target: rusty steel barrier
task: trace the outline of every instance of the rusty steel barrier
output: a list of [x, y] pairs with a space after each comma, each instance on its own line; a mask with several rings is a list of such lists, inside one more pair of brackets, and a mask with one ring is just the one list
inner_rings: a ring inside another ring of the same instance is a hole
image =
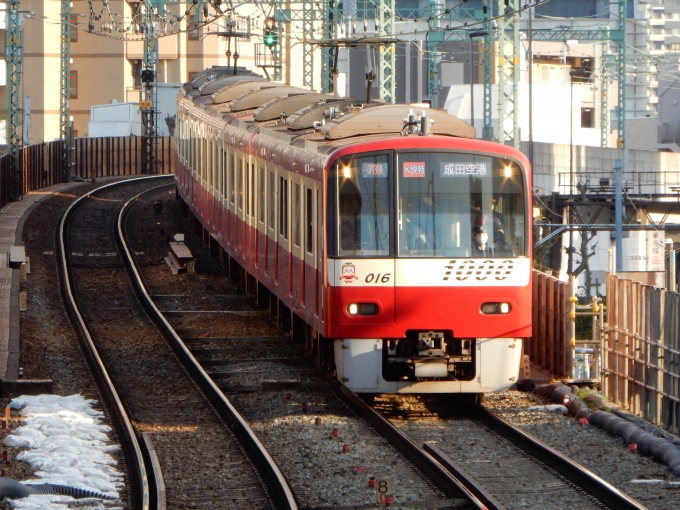
[[567, 378], [567, 348], [568, 340], [566, 330], [566, 319], [568, 315], [567, 298], [567, 283], [533, 269], [532, 274], [532, 310], [533, 336], [525, 344], [524, 353], [529, 356], [531, 363], [550, 373], [555, 379]]
[[611, 401], [624, 407], [648, 421], [676, 434], [680, 431], [680, 294], [618, 277], [608, 273], [606, 282], [607, 290], [607, 320], [602, 329], [602, 394]]
[[[24, 194], [62, 182], [61, 149], [61, 141], [57, 140], [23, 147], [18, 154], [19, 163], [17, 172], [12, 155], [7, 153], [0, 156], [0, 207], [12, 201], [18, 200]], [[99, 178], [142, 174], [143, 141], [141, 137], [80, 138], [75, 140], [74, 165], [71, 174], [87, 180]], [[174, 172], [175, 144], [175, 137], [158, 137], [156, 141], [158, 163], [154, 173], [169, 174]]]

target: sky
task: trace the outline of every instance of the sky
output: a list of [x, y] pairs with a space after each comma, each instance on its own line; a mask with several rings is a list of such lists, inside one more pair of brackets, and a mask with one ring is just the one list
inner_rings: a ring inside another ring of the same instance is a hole
[[[103, 423], [104, 414], [92, 408], [96, 401], [86, 399], [79, 394], [65, 397], [54, 395], [22, 396], [12, 400], [10, 406], [14, 412], [20, 411], [24, 423], [4, 439], [3, 445], [23, 449], [15, 458], [31, 464], [35, 472], [33, 478], [18, 481], [27, 484], [39, 484], [48, 483], [75, 487], [117, 497], [123, 486], [123, 478], [111, 453], [119, 449], [108, 437], [111, 428]], [[68, 496], [54, 495], [32, 495], [26, 498], [9, 501], [11, 508], [45, 510], [73, 508], [74, 499]], [[119, 500], [110, 501], [94, 498], [78, 499], [77, 509], [120, 509], [122, 504]]]

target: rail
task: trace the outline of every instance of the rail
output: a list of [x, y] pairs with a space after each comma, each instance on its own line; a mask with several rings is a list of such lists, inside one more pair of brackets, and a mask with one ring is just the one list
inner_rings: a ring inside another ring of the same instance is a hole
[[448, 497], [453, 499], [454, 506], [461, 505], [467, 505], [473, 508], [484, 509], [486, 505], [475, 495], [482, 493], [483, 489], [472, 488], [468, 485], [476, 482], [468, 478], [459, 478], [453, 474], [430, 454], [416, 444], [388, 420], [364, 402], [355, 394], [342, 385], [338, 385], [332, 391], [356, 414], [364, 419], [384, 437], [431, 480]]
[[298, 508], [292, 492], [278, 466], [247, 422], [205, 371], [155, 304], [148, 292], [125, 239], [124, 226], [125, 218], [132, 206], [140, 197], [133, 197], [123, 206], [118, 218], [116, 230], [116, 238], [122, 259], [141, 304], [146, 310], [184, 366], [204, 392], [214, 407], [221, 415], [259, 471], [271, 497], [277, 508], [294, 510]]
[[150, 510], [151, 495], [149, 475], [146, 468], [141, 448], [134, 429], [120, 398], [95, 345], [89, 330], [81, 314], [73, 293], [72, 284], [72, 274], [69, 268], [66, 243], [65, 239], [67, 227], [76, 210], [84, 203], [92, 197], [113, 186], [122, 184], [115, 183], [100, 187], [84, 195], [73, 202], [64, 214], [59, 226], [59, 238], [58, 243], [60, 274], [65, 305], [69, 314], [72, 318], [88, 356], [92, 361], [91, 365], [100, 384], [100, 388], [107, 396], [112, 403], [115, 417], [120, 422], [124, 438], [130, 452], [130, 459], [134, 464], [140, 489], [139, 509]]

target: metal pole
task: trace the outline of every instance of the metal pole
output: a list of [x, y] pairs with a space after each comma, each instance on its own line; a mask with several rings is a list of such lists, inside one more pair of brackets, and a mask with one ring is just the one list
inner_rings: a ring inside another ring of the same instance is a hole
[[669, 259], [669, 290], [672, 292], [677, 292], [676, 267], [676, 253], [671, 244], [671, 249]]
[[[470, 36], [470, 89], [471, 107], [470, 105], [471, 111], [471, 124], [474, 129], [474, 91], [473, 68], [473, 38], [471, 33]], [[475, 139], [476, 137], [476, 129], [475, 131]]]
[[[478, 30], [467, 33], [469, 37], [470, 43], [470, 86], [471, 108], [471, 124], [474, 129], [474, 88], [473, 69], [474, 71], [473, 60], [474, 55], [473, 52], [473, 44], [474, 38], [487, 36], [489, 32], [482, 30]], [[477, 138], [476, 129], [475, 130], [475, 138]]]
[[573, 77], [570, 77], [570, 134], [569, 175], [570, 180], [569, 187], [569, 199], [568, 212], [569, 232], [568, 265], [567, 274], [571, 276], [573, 273], [573, 263], [574, 237], [573, 230], [571, 226], [573, 222], [572, 213], [573, 189]]
[[574, 377], [575, 335], [575, 325], [576, 303], [577, 299], [575, 297], [575, 281], [573, 275], [570, 275], [568, 283], [568, 294], [569, 298], [567, 327], [568, 331], [567, 337], [568, 339], [567, 345], [566, 370], [567, 375], [570, 379]]
[[622, 229], [622, 163], [621, 159], [615, 159], [615, 214], [616, 242], [615, 240], [616, 271], [619, 272], [623, 271]]
[[532, 105], [533, 83], [533, 50], [532, 45], [533, 41], [532, 34], [532, 27], [533, 7], [528, 9], [528, 68], [529, 90], [529, 159], [531, 166], [532, 184], [533, 182], [533, 170], [534, 156], [533, 133], [533, 120]]

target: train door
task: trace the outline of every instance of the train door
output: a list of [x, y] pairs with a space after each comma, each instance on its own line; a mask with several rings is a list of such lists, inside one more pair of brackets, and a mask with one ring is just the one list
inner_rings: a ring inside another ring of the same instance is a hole
[[229, 243], [234, 250], [236, 236], [235, 234], [236, 214], [236, 189], [235, 185], [236, 179], [236, 163], [235, 150], [232, 145], [229, 150], [228, 177], [229, 188], [228, 192], [229, 196], [228, 235]]
[[302, 288], [303, 303], [307, 309], [307, 316], [310, 323], [314, 314], [318, 316], [317, 295], [317, 286], [318, 282], [317, 275], [317, 233], [317, 210], [318, 182], [311, 180], [306, 180], [303, 190], [302, 204], [303, 210], [302, 214], [303, 220], [303, 246], [304, 258], [302, 266], [304, 278]]
[[213, 159], [215, 145], [214, 130], [210, 128], [206, 148], [206, 155], [205, 159], [206, 163], [204, 171], [205, 179], [205, 186], [207, 191], [206, 195], [207, 201], [206, 205], [207, 215], [207, 222], [206, 224], [211, 231], [214, 226], [215, 221], [214, 206], [214, 188], [212, 179], [214, 163], [214, 157]]
[[212, 229], [210, 233], [215, 234], [219, 223], [218, 206], [218, 188], [217, 184], [218, 168], [218, 148], [219, 150], [217, 134], [215, 130], [212, 137], [211, 158], [211, 162], [209, 166], [209, 176], [211, 185], [210, 189], [211, 205], [211, 214], [212, 218], [211, 225]]
[[330, 303], [338, 324], [393, 324], [395, 320], [395, 265], [393, 253], [393, 186], [390, 169], [392, 158], [391, 153], [377, 153], [359, 157], [349, 156], [338, 161], [331, 170], [329, 176], [329, 193], [328, 256], [334, 258], [329, 265], [328, 284], [334, 288], [334, 303]]
[[266, 253], [265, 248], [266, 229], [265, 220], [266, 188], [266, 182], [265, 161], [257, 159], [257, 193], [255, 194], [256, 206], [256, 218], [255, 241], [256, 265], [261, 272], [265, 264]]
[[291, 254], [290, 237], [290, 182], [288, 173], [279, 169], [278, 176], [278, 211], [277, 218], [278, 234], [277, 245], [278, 249], [276, 264], [277, 280], [281, 287], [281, 294], [283, 294], [283, 288], [287, 290], [289, 295], [292, 295], [292, 290], [289, 271]]
[[220, 133], [218, 133], [216, 150], [217, 152], [216, 183], [216, 211], [217, 217], [216, 234], [218, 235], [218, 239], [221, 240], [221, 236], [223, 221], [223, 191], [224, 169], [224, 141]]
[[243, 249], [243, 221], [244, 217], [243, 213], [244, 207], [244, 181], [243, 154], [239, 151], [236, 158], [236, 198], [237, 202], [236, 206], [235, 225], [235, 245], [237, 252]]
[[248, 154], [247, 159], [246, 191], [247, 195], [246, 200], [246, 223], [244, 257], [248, 254], [247, 266], [251, 268], [256, 260], [255, 243], [256, 229], [257, 229], [255, 209], [255, 194], [254, 194], [256, 183], [256, 158]]
[[227, 159], [226, 146], [224, 139], [220, 135], [219, 150], [219, 154], [218, 197], [219, 197], [218, 208], [219, 219], [218, 230], [219, 237], [218, 238], [221, 244], [226, 238], [226, 233], [224, 229], [225, 225], [225, 210], [226, 206], [225, 193], [226, 171], [226, 163]]
[[207, 192], [206, 187], [205, 173], [207, 164], [206, 161], [206, 153], [209, 133], [208, 133], [204, 126], [202, 129], [202, 135], [199, 143], [200, 149], [198, 169], [198, 180], [200, 187], [200, 215], [204, 220], [208, 214]]
[[267, 194], [266, 217], [266, 227], [267, 233], [265, 251], [266, 252], [265, 271], [271, 281], [277, 282], [276, 264], [277, 252], [277, 229], [276, 222], [277, 200], [276, 175], [273, 163], [268, 163], [265, 169], [267, 176], [266, 192]]
[[289, 271], [289, 293], [294, 296], [294, 301], [299, 305], [304, 305], [304, 245], [303, 240], [304, 236], [302, 210], [303, 212], [303, 181], [300, 175], [293, 173], [290, 180], [291, 190], [291, 253]]

